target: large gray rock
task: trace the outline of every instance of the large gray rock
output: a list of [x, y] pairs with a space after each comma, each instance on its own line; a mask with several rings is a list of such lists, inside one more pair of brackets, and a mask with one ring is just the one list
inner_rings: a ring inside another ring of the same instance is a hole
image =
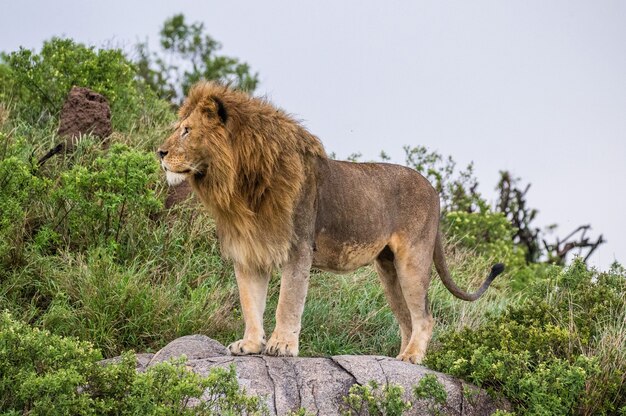
[[198, 360], [203, 358], [227, 355], [228, 351], [222, 344], [204, 335], [189, 335], [176, 339], [168, 344], [153, 356], [148, 365], [149, 366], [178, 357], [185, 355], [189, 361]]
[[271, 414], [283, 415], [303, 407], [310, 413], [322, 415], [338, 415], [344, 407], [343, 398], [354, 383], [363, 385], [374, 379], [380, 386], [388, 383], [404, 386], [405, 398], [413, 403], [413, 408], [406, 414], [421, 415], [433, 413], [427, 408], [431, 403], [424, 401], [416, 401], [412, 394], [413, 387], [427, 374], [434, 374], [448, 392], [448, 403], [443, 410], [446, 414], [463, 415], [490, 415], [498, 409], [510, 410], [510, 405], [502, 401], [497, 401], [488, 396], [484, 390], [460, 380], [424, 367], [381, 356], [336, 356], [325, 358], [297, 358], [257, 356], [231, 356], [223, 345], [203, 335], [191, 335], [174, 340], [147, 360], [147, 356], [142, 355], [137, 367], [140, 372], [157, 363], [184, 355], [188, 358], [187, 368], [201, 375], [208, 375], [212, 368], [235, 366], [239, 383], [250, 394], [265, 397]]

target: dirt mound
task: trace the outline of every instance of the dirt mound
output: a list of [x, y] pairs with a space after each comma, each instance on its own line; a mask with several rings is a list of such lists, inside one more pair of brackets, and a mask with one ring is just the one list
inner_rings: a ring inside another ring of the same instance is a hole
[[104, 143], [109, 135], [112, 133], [111, 114], [110, 106], [106, 97], [87, 88], [74, 86], [70, 91], [65, 101], [60, 114], [60, 125], [58, 131], [58, 135], [63, 138], [62, 142], [58, 144], [39, 160], [39, 165], [43, 164], [46, 160], [58, 153], [66, 152], [72, 152], [79, 137], [82, 135], [90, 134], [99, 138]]

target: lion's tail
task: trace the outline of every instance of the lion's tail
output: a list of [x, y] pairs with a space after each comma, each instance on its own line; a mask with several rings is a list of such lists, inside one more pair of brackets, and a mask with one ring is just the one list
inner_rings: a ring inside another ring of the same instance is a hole
[[438, 230], [434, 253], [434, 259], [435, 267], [445, 287], [457, 298], [468, 301], [473, 301], [478, 299], [486, 290], [497, 276], [503, 272], [505, 267], [503, 263], [497, 263], [493, 265], [489, 275], [477, 291], [471, 294], [468, 293], [459, 288], [450, 276], [444, 255], [441, 234]]

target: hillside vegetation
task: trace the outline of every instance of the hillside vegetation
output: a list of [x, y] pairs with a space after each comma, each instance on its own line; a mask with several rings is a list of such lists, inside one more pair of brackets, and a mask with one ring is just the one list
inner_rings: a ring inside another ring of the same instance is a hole
[[[4, 311], [0, 335], [0, 365], [23, 348], [63, 338], [29, 336], [24, 328], [39, 328], [61, 337], [75, 337], [81, 343], [58, 348], [82, 348], [79, 357], [89, 362], [130, 351], [155, 351], [176, 337], [196, 333], [205, 334], [227, 345], [244, 332], [232, 265], [221, 258], [212, 220], [193, 201], [164, 210], [166, 187], [153, 151], [166, 135], [175, 116], [170, 100], [176, 89], [158, 90], [154, 70], [151, 86], [138, 64], [119, 51], [88, 47], [66, 39], [52, 39], [38, 52], [23, 50], [3, 55], [0, 65], [0, 311]], [[478, 302], [470, 303], [457, 300], [434, 278], [429, 292], [436, 330], [425, 361], [428, 367], [460, 377], [510, 399], [518, 414], [626, 414], [626, 270], [618, 264], [603, 272], [589, 269], [580, 258], [567, 266], [528, 262], [527, 249], [514, 238], [520, 230], [502, 213], [489, 206], [471, 186], [471, 171], [455, 175], [442, 157], [424, 149], [410, 153], [409, 164], [434, 179], [446, 202], [442, 218], [448, 240], [446, 251], [453, 278], [464, 288], [475, 288], [495, 261], [507, 263], [507, 270]], [[364, 268], [349, 275], [335, 275], [313, 271], [302, 327], [301, 355], [360, 354], [396, 355], [400, 344], [399, 331], [372, 268]], [[82, 136], [73, 153], [52, 158], [40, 167], [36, 161], [57, 143], [57, 114], [71, 85], [87, 86], [105, 95], [111, 104], [114, 132], [106, 149], [94, 137]], [[0, 408], [19, 413], [42, 397], [57, 397], [54, 389], [67, 389], [72, 382], [54, 369], [59, 384], [36, 384], [52, 374], [49, 365], [20, 372], [21, 360], [0, 371]], [[270, 286], [266, 328], [272, 328], [280, 278], [275, 275]], [[22, 343], [6, 341], [17, 332], [24, 333]], [[40, 386], [32, 390], [15, 392], [19, 385]], [[126, 376], [127, 385], [147, 382]], [[216, 78], [228, 78], [227, 74], [217, 71]], [[232, 66], [241, 73], [249, 69]]]

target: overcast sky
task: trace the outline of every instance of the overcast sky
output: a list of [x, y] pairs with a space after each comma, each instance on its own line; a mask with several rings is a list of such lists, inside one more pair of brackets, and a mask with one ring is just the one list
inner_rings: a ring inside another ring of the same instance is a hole
[[38, 49], [45, 38], [64, 35], [95, 45], [113, 44], [129, 49], [140, 39], [156, 43], [161, 22], [175, 13], [184, 13], [188, 20], [204, 22], [208, 33], [223, 44], [223, 53], [241, 58], [260, 74], [261, 83], [256, 92], [298, 117], [339, 159], [360, 151], [366, 159], [376, 159], [382, 149], [396, 162], [404, 163], [402, 145], [422, 145], [452, 157], [463, 166], [474, 160], [481, 192], [493, 201], [499, 170], [509, 170], [533, 184], [527, 202], [540, 210], [538, 225], [559, 223], [558, 235], [564, 236], [576, 226], [588, 223], [608, 240], [593, 257], [591, 263], [605, 269], [615, 260], [626, 262], [626, 1], [502, 1], [328, 1], [117, 1], [23, 0], [2, 2], [0, 18], [0, 50], [11, 51], [21, 46]]

